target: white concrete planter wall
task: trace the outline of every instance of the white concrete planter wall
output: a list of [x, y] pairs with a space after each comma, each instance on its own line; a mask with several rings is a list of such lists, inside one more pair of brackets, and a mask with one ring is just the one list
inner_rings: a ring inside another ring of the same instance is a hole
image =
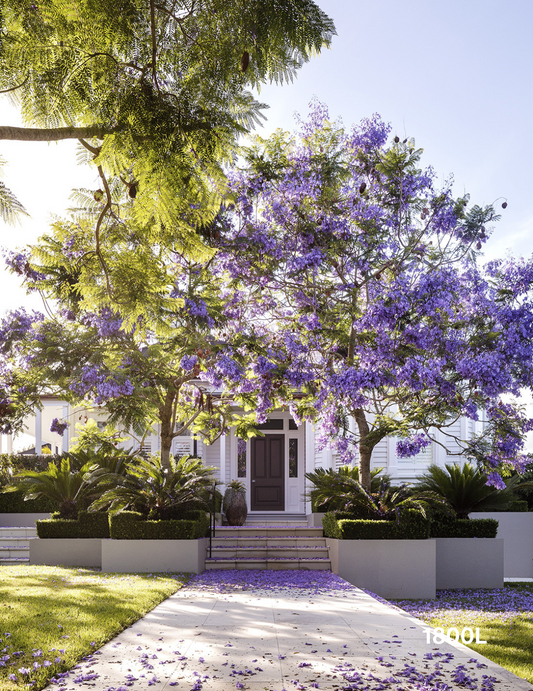
[[499, 538], [436, 538], [436, 589], [483, 588], [502, 588], [504, 584], [504, 540]]
[[322, 521], [325, 514], [323, 513], [312, 513], [307, 515], [307, 520], [308, 526], [313, 527], [322, 527]]
[[102, 550], [101, 546], [102, 540], [98, 538], [85, 539], [81, 538], [48, 538], [30, 540], [30, 565], [37, 565], [68, 566], [91, 567], [100, 568], [102, 563]]
[[158, 572], [186, 572], [199, 573], [204, 571], [207, 545], [207, 537], [193, 540], [114, 540], [108, 539], [102, 540], [102, 572], [126, 572], [135, 573]]
[[499, 523], [497, 537], [504, 540], [504, 578], [533, 578], [533, 512], [477, 512], [470, 514], [470, 518], [495, 518]]
[[385, 598], [403, 598], [407, 599], [434, 598], [436, 593], [436, 540], [342, 540], [327, 538], [332, 566], [332, 571], [356, 586], [367, 589]]
[[34, 527], [37, 520], [49, 519], [51, 515], [50, 513], [0, 513], [0, 527]]

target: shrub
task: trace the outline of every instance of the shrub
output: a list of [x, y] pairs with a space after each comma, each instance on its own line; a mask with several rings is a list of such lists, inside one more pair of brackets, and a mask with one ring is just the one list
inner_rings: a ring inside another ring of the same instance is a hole
[[372, 520], [352, 518], [350, 514], [329, 512], [324, 516], [323, 521], [324, 535], [339, 539], [427, 539], [430, 535], [430, 523], [419, 510], [407, 509], [402, 512], [399, 524], [394, 520]]
[[[313, 512], [325, 513], [344, 508], [353, 494], [362, 492], [359, 480], [359, 470], [357, 466], [344, 465], [336, 470], [331, 469], [317, 468], [312, 472], [306, 473], [305, 477], [315, 486], [308, 493]], [[384, 468], [371, 469], [371, 492], [378, 492], [381, 481], [389, 482], [391, 478], [387, 475], [380, 475]], [[360, 517], [366, 517], [369, 511], [362, 508]]]
[[507, 488], [503, 490], [499, 490], [487, 485], [487, 477], [483, 472], [466, 462], [462, 467], [457, 464], [447, 464], [442, 468], [434, 464], [430, 465], [416, 486], [420, 490], [433, 492], [443, 496], [456, 513], [458, 517], [466, 519], [471, 512], [480, 511], [507, 510], [511, 502], [517, 500], [514, 492], [519, 482], [524, 489], [530, 488], [531, 483], [522, 482], [519, 475], [506, 479]]
[[0, 456], [0, 468], [10, 468], [13, 474], [26, 470], [38, 471], [42, 471], [47, 469], [51, 460], [58, 463], [60, 457], [52, 458], [48, 455], [33, 455], [12, 454], [2, 453]]
[[0, 514], [5, 513], [51, 513], [58, 509], [58, 503], [47, 497], [42, 496], [36, 499], [25, 501], [23, 492], [0, 492]]
[[91, 505], [91, 509], [107, 509], [112, 513], [129, 511], [138, 512], [153, 520], [176, 520], [180, 518], [183, 511], [208, 510], [211, 504], [212, 495], [216, 482], [212, 476], [214, 468], [206, 467], [200, 459], [185, 456], [176, 461], [171, 458], [171, 471], [167, 472], [162, 466], [159, 457], [142, 458], [138, 457], [128, 464], [124, 475], [106, 472], [99, 469], [89, 477], [89, 482], [106, 489]]
[[60, 518], [58, 512], [53, 515], [51, 519], [42, 520], [36, 522], [38, 538], [110, 538], [109, 519], [108, 514], [95, 512], [83, 512], [79, 511], [77, 520], [64, 519]]
[[446, 516], [435, 516], [431, 522], [430, 533], [431, 537], [462, 538], [492, 538], [496, 537], [498, 528], [498, 521], [495, 519], [459, 519]]
[[205, 536], [209, 526], [209, 516], [203, 512], [190, 512], [190, 518], [178, 520], [146, 520], [142, 514], [129, 511], [124, 511], [110, 516], [110, 535], [112, 539], [154, 539], [161, 540], [194, 539]]

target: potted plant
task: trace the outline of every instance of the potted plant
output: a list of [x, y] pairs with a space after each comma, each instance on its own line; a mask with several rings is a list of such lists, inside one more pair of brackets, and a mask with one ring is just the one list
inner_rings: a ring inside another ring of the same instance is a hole
[[230, 526], [243, 526], [247, 517], [247, 508], [245, 496], [245, 487], [243, 483], [237, 480], [232, 480], [229, 484], [225, 492], [223, 502], [223, 511]]

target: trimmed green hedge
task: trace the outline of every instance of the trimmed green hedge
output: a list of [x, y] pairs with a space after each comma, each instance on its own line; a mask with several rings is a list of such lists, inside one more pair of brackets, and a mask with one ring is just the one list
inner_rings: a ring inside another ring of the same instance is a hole
[[14, 492], [0, 492], [0, 513], [52, 513], [58, 509], [58, 504], [45, 497], [40, 497], [36, 499], [25, 501], [23, 493], [16, 491]]
[[91, 512], [79, 512], [77, 520], [70, 520], [57, 518], [55, 513], [51, 519], [41, 520], [36, 522], [37, 533], [39, 538], [45, 539], [54, 538], [110, 538], [109, 518], [107, 513]]
[[430, 531], [431, 537], [454, 538], [496, 538], [498, 527], [498, 521], [495, 519], [458, 519], [446, 516], [433, 517]]
[[128, 511], [124, 511], [110, 517], [110, 535], [112, 539], [148, 539], [159, 540], [194, 539], [205, 536], [209, 528], [209, 515], [204, 512], [199, 511], [187, 513], [182, 520], [148, 520], [140, 513]]
[[412, 509], [402, 511], [399, 525], [395, 520], [371, 520], [350, 518], [349, 514], [332, 512], [326, 513], [323, 519], [324, 536], [341, 539], [426, 539], [430, 536], [429, 531], [430, 527], [429, 523], [419, 511]]

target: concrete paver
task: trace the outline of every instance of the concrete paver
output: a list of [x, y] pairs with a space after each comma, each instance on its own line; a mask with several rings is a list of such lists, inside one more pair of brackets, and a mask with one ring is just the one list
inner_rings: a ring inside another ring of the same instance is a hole
[[72, 691], [85, 688], [97, 691], [137, 691], [151, 688], [163, 691], [228, 691], [241, 688], [253, 691], [275, 691], [318, 688], [323, 690], [362, 689], [469, 689], [508, 691], [533, 691], [533, 686], [459, 643], [427, 644], [426, 625], [404, 612], [388, 605], [355, 588], [329, 596], [299, 589], [269, 590], [265, 589], [212, 593], [195, 588], [193, 583], [172, 596], [83, 662], [58, 684], [51, 684], [48, 689]]

